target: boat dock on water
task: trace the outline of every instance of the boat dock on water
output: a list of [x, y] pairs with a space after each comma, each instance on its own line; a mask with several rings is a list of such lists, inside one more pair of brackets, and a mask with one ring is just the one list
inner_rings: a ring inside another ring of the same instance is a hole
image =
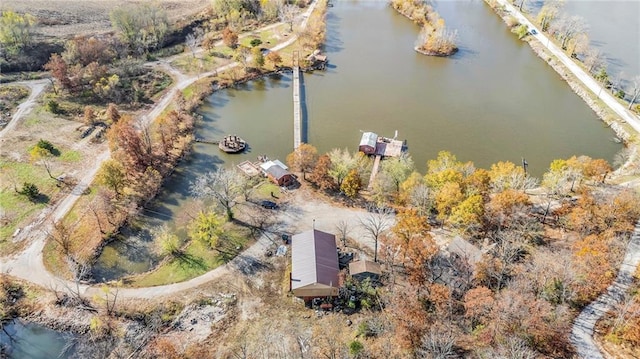
[[407, 150], [406, 141], [401, 141], [396, 139], [397, 135], [397, 130], [396, 133], [396, 137], [392, 138], [384, 137], [372, 132], [363, 132], [363, 134], [359, 146], [359, 151], [369, 155], [375, 156], [374, 163], [369, 181], [369, 187], [371, 187], [379, 170], [380, 163], [383, 157], [399, 157]]
[[236, 135], [228, 135], [223, 138], [223, 141], [219, 141], [218, 145], [221, 150], [227, 153], [238, 153], [244, 151], [247, 145], [246, 141]]

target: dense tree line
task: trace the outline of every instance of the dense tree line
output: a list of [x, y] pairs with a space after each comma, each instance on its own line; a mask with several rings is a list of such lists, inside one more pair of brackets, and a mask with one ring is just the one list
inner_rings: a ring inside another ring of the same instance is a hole
[[112, 159], [106, 163], [100, 173], [99, 178], [115, 195], [133, 198], [137, 202], [141, 203], [154, 197], [160, 187], [162, 178], [172, 171], [175, 165], [189, 150], [193, 136], [194, 117], [181, 109], [171, 111], [159, 119], [150, 130], [138, 130], [132, 118], [125, 116], [121, 117], [110, 129], [107, 134], [112, 155]]
[[[111, 121], [107, 136], [112, 157], [103, 163], [96, 177], [96, 186], [91, 190], [96, 194], [86, 201], [83, 217], [73, 223], [69, 220], [60, 222], [49, 236], [62, 258], [71, 258], [73, 263], [85, 265], [97, 254], [93, 251], [106, 239], [118, 233], [121, 226], [138, 213], [139, 209], [158, 193], [165, 177], [170, 174], [178, 162], [189, 152], [193, 137], [194, 117], [188, 113], [186, 108], [180, 106], [159, 118], [150, 129], [140, 130], [131, 116], [119, 114], [112, 104], [109, 109]], [[178, 99], [177, 104], [184, 103]]]
[[76, 97], [90, 97], [96, 102], [135, 103], [144, 102], [154, 94], [160, 82], [170, 82], [142, 66], [142, 62], [118, 52], [116, 44], [111, 38], [81, 37], [66, 41], [65, 50], [60, 54], [53, 54], [44, 68], [49, 71], [55, 80], [59, 88]]
[[[603, 185], [611, 168], [606, 161], [583, 156], [553, 161], [541, 182], [529, 176], [522, 167], [509, 162], [498, 162], [486, 170], [477, 168], [470, 162], [461, 162], [451, 153], [441, 151], [436, 159], [428, 161], [426, 175], [415, 172], [413, 161], [408, 157], [384, 160], [379, 174], [367, 194], [380, 207], [395, 207], [397, 212], [394, 226], [377, 234], [381, 243], [379, 256], [389, 271], [388, 293], [385, 306], [395, 314], [386, 320], [386, 330], [372, 338], [362, 341], [364, 357], [406, 356], [429, 357], [445, 352], [452, 357], [471, 354], [491, 357], [512, 355], [566, 357], [573, 355], [568, 335], [575, 313], [603, 292], [613, 279], [624, 247], [640, 215], [636, 193]], [[307, 179], [318, 188], [357, 199], [361, 194], [344, 186], [349, 174], [365, 179], [371, 161], [361, 155], [352, 155], [346, 150], [336, 150], [318, 157], [312, 149], [304, 147], [291, 154], [289, 163], [293, 169], [310, 173]], [[437, 245], [432, 230], [441, 226], [451, 231], [477, 250], [470, 252], [446, 251]], [[616, 330], [631, 338], [633, 331], [629, 325], [636, 319], [632, 299]], [[379, 344], [392, 335], [401, 347], [381, 353]]]

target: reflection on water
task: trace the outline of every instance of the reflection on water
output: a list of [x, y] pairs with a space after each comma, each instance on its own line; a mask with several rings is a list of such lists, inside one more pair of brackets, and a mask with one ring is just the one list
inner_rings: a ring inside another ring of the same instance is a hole
[[[573, 15], [583, 17], [588, 26], [587, 32], [592, 46], [603, 52], [606, 58], [608, 73], [613, 81], [622, 72], [623, 78], [629, 80], [640, 74], [640, 1], [634, 0], [573, 0], [565, 2], [562, 12]], [[532, 1], [529, 5], [532, 13], [536, 13], [542, 5], [542, 1]]]
[[31, 359], [71, 358], [73, 354], [73, 342], [74, 336], [69, 334], [55, 331], [32, 323], [17, 320], [4, 325], [0, 333], [0, 358], [9, 358], [22, 359], [26, 358]]

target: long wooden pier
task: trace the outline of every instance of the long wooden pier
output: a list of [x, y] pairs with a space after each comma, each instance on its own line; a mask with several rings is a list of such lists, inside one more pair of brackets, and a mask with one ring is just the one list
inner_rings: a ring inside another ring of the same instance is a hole
[[300, 76], [299, 59], [299, 55], [297, 51], [294, 51], [293, 56], [293, 102], [294, 124], [294, 150], [298, 148], [302, 141], [302, 135], [301, 131], [302, 127], [301, 120], [302, 122], [301, 116], [302, 117], [300, 93]]
[[376, 155], [368, 184], [368, 189], [371, 190], [376, 176], [379, 170], [380, 163], [382, 158], [382, 155], [378, 154], [379, 155]]

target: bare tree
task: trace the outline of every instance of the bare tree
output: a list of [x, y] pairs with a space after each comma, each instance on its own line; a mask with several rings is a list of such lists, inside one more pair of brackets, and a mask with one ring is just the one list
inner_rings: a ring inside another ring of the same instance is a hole
[[112, 316], [115, 312], [116, 305], [118, 297], [119, 289], [121, 285], [121, 282], [117, 282], [114, 288], [107, 286], [106, 284], [101, 286], [101, 294], [96, 294], [94, 298], [95, 300], [104, 304], [104, 308], [107, 316]]
[[424, 335], [421, 341], [421, 345], [416, 349], [416, 357], [422, 359], [440, 359], [457, 358], [458, 356], [454, 350], [455, 338], [452, 332], [445, 333], [437, 330], [436, 328], [432, 328], [428, 333]]
[[525, 6], [526, 0], [518, 0], [520, 1], [518, 7], [520, 12], [522, 12], [523, 8], [524, 4]]
[[525, 253], [525, 246], [524, 239], [517, 233], [510, 231], [502, 231], [492, 235], [492, 240], [494, 244], [490, 251], [490, 257], [485, 257], [484, 274], [487, 280], [487, 287], [497, 290], [499, 290], [505, 286], [508, 280], [512, 277], [516, 264], [521, 260]]
[[241, 191], [245, 201], [250, 201], [252, 194], [256, 191], [257, 186], [260, 182], [260, 178], [256, 176], [252, 177], [240, 176], [241, 178], [240, 183]]
[[280, 7], [278, 11], [278, 16], [281, 21], [285, 23], [289, 24], [289, 32], [293, 31], [293, 24], [296, 16], [298, 12], [298, 10], [294, 5], [290, 5], [283, 2]]
[[39, 147], [34, 147], [30, 153], [31, 160], [40, 164], [44, 167], [48, 175], [51, 179], [58, 180], [57, 177], [53, 176], [52, 172], [53, 168], [53, 161], [54, 155], [49, 151]]
[[602, 52], [598, 49], [591, 47], [589, 47], [586, 52], [584, 62], [588, 72], [592, 73], [598, 70], [605, 64], [606, 58]]
[[434, 201], [434, 196], [431, 188], [424, 184], [420, 184], [415, 187], [411, 190], [410, 200], [412, 207], [416, 208], [419, 214], [424, 215], [428, 215], [433, 207]]
[[61, 281], [64, 290], [59, 292], [56, 287], [52, 286], [51, 289], [55, 294], [57, 298], [57, 304], [69, 307], [77, 307], [94, 312], [96, 311], [91, 305], [91, 304], [83, 295], [81, 289], [81, 282], [87, 278], [91, 271], [91, 265], [77, 256], [69, 255], [64, 258], [72, 277], [73, 282], [62, 280]]
[[623, 328], [629, 325], [629, 322], [636, 318], [640, 318], [640, 306], [635, 305], [636, 301], [637, 300], [633, 294], [629, 293], [624, 293], [622, 297], [614, 308], [615, 317], [614, 326], [614, 330], [616, 329]]
[[106, 232], [104, 228], [103, 227], [100, 214], [101, 208], [101, 203], [98, 201], [92, 201], [86, 206], [93, 215], [98, 226], [98, 228], [101, 234], [106, 234]]
[[552, 32], [556, 34], [557, 38], [561, 41], [561, 48], [566, 49], [568, 42], [579, 34], [586, 32], [587, 28], [587, 24], [583, 18], [579, 16], [568, 16], [565, 14], [560, 17], [552, 26]]
[[489, 348], [485, 350], [481, 350], [482, 355], [479, 357], [494, 358], [526, 359], [533, 359], [539, 356], [537, 352], [529, 348], [526, 342], [520, 338], [516, 337], [510, 337], [505, 342], [498, 345], [497, 348]]
[[560, 9], [563, 5], [563, 1], [553, 0], [548, 0], [544, 2], [544, 3], [537, 16], [537, 20], [540, 25], [540, 29], [543, 31], [547, 31], [551, 22], [558, 16]]
[[620, 90], [624, 91], [623, 84], [623, 80], [625, 76], [624, 72], [622, 71], [618, 71], [611, 81], [611, 90], [614, 94], [619, 90]]
[[392, 221], [391, 215], [392, 209], [388, 208], [376, 208], [378, 207], [372, 209], [373, 212], [362, 218], [360, 220], [361, 225], [374, 241], [375, 242], [374, 251], [374, 261], [377, 262], [378, 242], [380, 235], [385, 231], [390, 228]]
[[351, 231], [351, 227], [349, 223], [345, 220], [340, 220], [336, 225], [335, 227], [337, 232], [340, 234], [342, 242], [343, 242], [343, 246], [347, 247], [347, 237]]
[[631, 97], [630, 101], [629, 99], [629, 104], [628, 109], [631, 109], [640, 94], [640, 76], [636, 76], [632, 82], [631, 86], [628, 88], [627, 92]]
[[226, 169], [219, 167], [216, 171], [207, 173], [199, 176], [196, 179], [191, 185], [190, 190], [195, 197], [207, 198], [211, 198], [215, 200], [219, 206], [225, 210], [228, 220], [233, 220], [233, 214], [232, 210], [236, 203], [237, 198], [242, 195], [242, 178], [238, 171]]
[[57, 244], [63, 256], [67, 257], [71, 255], [71, 251], [73, 243], [72, 236], [78, 222], [70, 225], [65, 223], [62, 221], [54, 222], [52, 229], [46, 231], [48, 238]]
[[201, 44], [204, 36], [204, 31], [202, 28], [198, 27], [186, 36], [185, 41], [187, 47], [191, 50], [193, 58], [195, 58], [197, 49]]

